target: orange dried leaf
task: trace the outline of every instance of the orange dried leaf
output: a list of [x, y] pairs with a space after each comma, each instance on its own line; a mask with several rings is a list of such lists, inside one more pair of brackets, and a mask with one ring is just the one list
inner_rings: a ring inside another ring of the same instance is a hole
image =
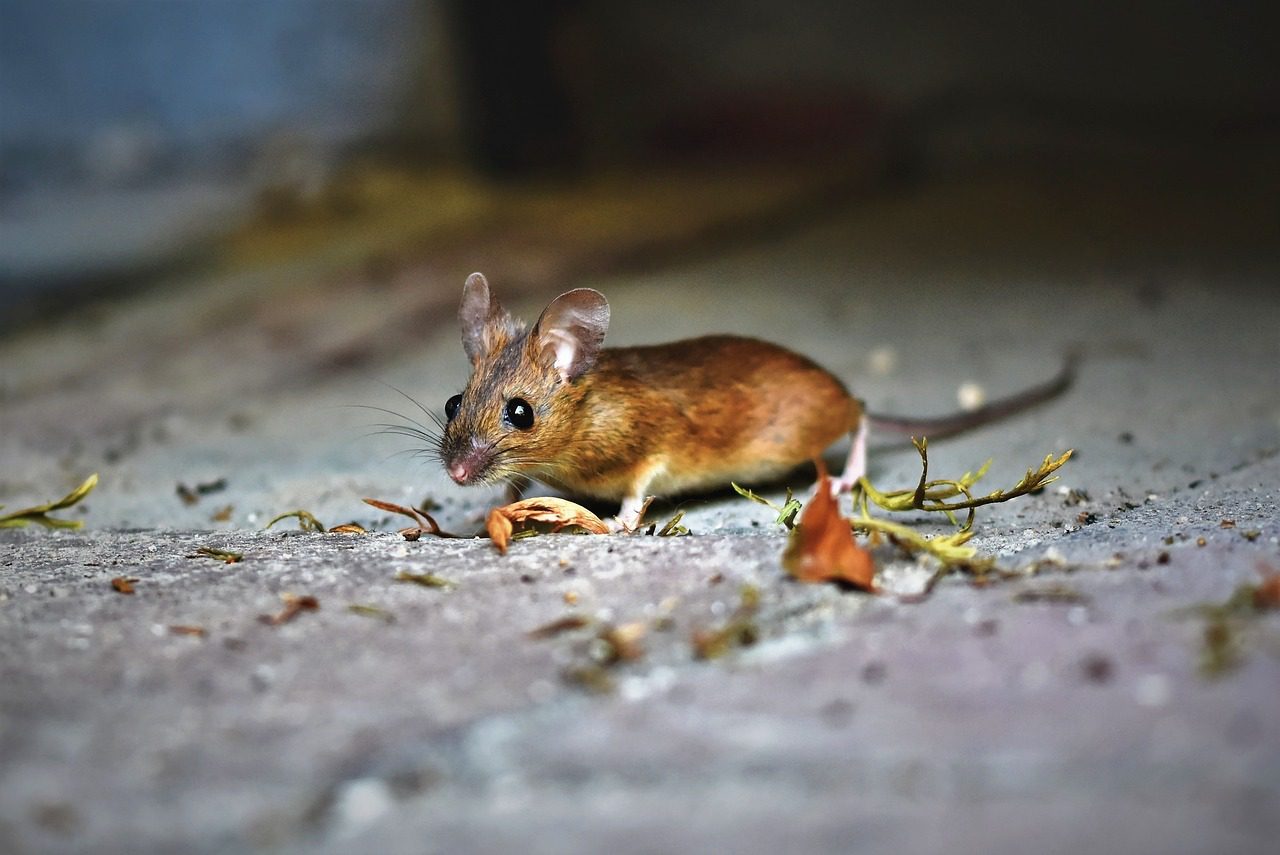
[[572, 525], [594, 534], [608, 534], [608, 527], [601, 519], [589, 510], [582, 506], [567, 500], [551, 497], [541, 497], [522, 500], [502, 507], [498, 509], [514, 523], [530, 521], [554, 524], [555, 531]]
[[529, 638], [538, 640], [552, 638], [569, 631], [583, 628], [591, 624], [590, 619], [578, 614], [569, 614], [531, 630], [527, 634]]
[[486, 528], [491, 540], [500, 553], [505, 554], [514, 529], [511, 519], [504, 514], [502, 508], [494, 508], [489, 511], [486, 520]]
[[367, 530], [354, 521], [349, 523], [338, 525], [333, 527], [328, 530], [329, 533], [351, 534], [368, 534]]
[[836, 499], [832, 496], [829, 479], [823, 465], [819, 464], [819, 478], [815, 494], [801, 513], [782, 560], [784, 568], [795, 578], [806, 583], [840, 582], [865, 591], [875, 592], [874, 578], [875, 568], [871, 553], [856, 544], [849, 522], [840, 515]]
[[417, 540], [421, 533], [429, 533], [439, 537], [448, 538], [458, 537], [456, 535], [443, 531], [433, 517], [424, 511], [389, 502], [366, 497], [362, 500], [371, 506], [385, 511], [402, 515], [414, 520], [417, 524], [417, 528], [404, 529], [399, 532], [408, 540]]
[[123, 577], [116, 577], [111, 580], [111, 585], [114, 590], [122, 594], [131, 595], [135, 593], [133, 583], [139, 580], [135, 578]]
[[314, 611], [319, 609], [318, 599], [311, 595], [297, 595], [289, 593], [281, 594], [284, 605], [281, 611], [274, 615], [261, 615], [258, 620], [269, 625], [278, 625], [286, 623], [292, 620], [303, 611]]
[[580, 505], [563, 499], [551, 497], [541, 497], [526, 499], [503, 506], [493, 508], [486, 518], [486, 528], [497, 549], [504, 555], [516, 526], [528, 522], [548, 524], [557, 532], [568, 527], [576, 527], [593, 534], [607, 534], [609, 530], [607, 525], [595, 514]]
[[1265, 565], [1260, 565], [1259, 571], [1262, 576], [1262, 582], [1253, 590], [1253, 605], [1257, 610], [1280, 609], [1280, 572]]
[[184, 636], [199, 637], [203, 637], [208, 633], [203, 627], [191, 625], [169, 625], [168, 628], [171, 634]]

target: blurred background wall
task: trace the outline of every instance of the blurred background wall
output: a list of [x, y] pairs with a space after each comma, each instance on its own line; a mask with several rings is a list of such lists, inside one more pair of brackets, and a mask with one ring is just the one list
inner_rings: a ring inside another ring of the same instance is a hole
[[714, 0], [710, 2], [553, 0], [0, 0], [0, 291], [9, 303], [114, 288], [200, 256], [264, 205], [320, 196], [349, 163], [388, 159], [420, 170], [460, 169], [485, 182], [580, 181], [606, 169], [639, 174], [671, 162], [717, 164], [803, 161], [835, 153], [869, 154], [886, 182], [1002, 161], [1040, 166], [1081, 158], [1213, 157], [1223, 144], [1272, 146], [1280, 129], [1280, 17], [1275, 3], [1178, 0], [1096, 3], [911, 0]]

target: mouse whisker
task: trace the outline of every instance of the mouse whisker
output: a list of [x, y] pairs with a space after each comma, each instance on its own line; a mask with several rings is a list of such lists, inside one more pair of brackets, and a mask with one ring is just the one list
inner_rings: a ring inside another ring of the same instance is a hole
[[446, 422], [437, 414], [433, 411], [427, 408], [417, 400], [399, 388], [393, 385], [380, 380], [376, 380], [379, 384], [396, 392], [419, 409], [443, 431]]
[[363, 438], [388, 435], [393, 436], [401, 436], [415, 441], [415, 447], [432, 447], [436, 445], [435, 439], [429, 437], [423, 436], [411, 430], [399, 430], [393, 427], [390, 427], [368, 432], [362, 435]]
[[[391, 409], [378, 406], [362, 404], [347, 404], [343, 407], [350, 408], [357, 408], [370, 410], [387, 414], [403, 420], [419, 427], [425, 430], [432, 430], [433, 428], [407, 415]], [[443, 425], [435, 414], [427, 413], [437, 428], [443, 429]]]
[[408, 425], [377, 423], [368, 426], [372, 428], [378, 428], [385, 432], [395, 432], [407, 436], [415, 437], [438, 444], [441, 438], [440, 434], [428, 428], [415, 427]]

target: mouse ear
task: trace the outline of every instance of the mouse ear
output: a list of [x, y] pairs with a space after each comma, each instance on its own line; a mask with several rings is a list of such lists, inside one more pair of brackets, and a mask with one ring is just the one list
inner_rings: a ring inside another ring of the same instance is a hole
[[487, 281], [482, 273], [476, 272], [469, 276], [464, 286], [459, 312], [462, 340], [467, 357], [474, 364], [488, 351], [500, 343], [496, 333], [503, 332], [503, 338], [510, 338], [515, 332], [515, 326], [510, 315], [491, 294]]
[[599, 353], [608, 328], [610, 313], [607, 301], [601, 292], [584, 288], [569, 291], [556, 298], [544, 311], [538, 321], [531, 338], [542, 362], [557, 371], [564, 382], [571, 382], [591, 368]]

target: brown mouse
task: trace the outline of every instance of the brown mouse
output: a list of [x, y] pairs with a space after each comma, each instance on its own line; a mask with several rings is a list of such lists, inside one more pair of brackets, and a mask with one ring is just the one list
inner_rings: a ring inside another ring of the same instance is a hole
[[621, 501], [618, 522], [633, 525], [647, 496], [722, 489], [730, 482], [770, 481], [817, 458], [846, 432], [854, 436], [848, 463], [837, 485], [848, 490], [865, 472], [867, 422], [896, 431], [924, 433], [936, 438], [991, 421], [1060, 394], [1072, 381], [1073, 359], [1055, 380], [977, 410], [939, 419], [907, 419], [871, 416], [836, 377], [809, 359], [777, 345], [745, 337], [716, 335], [651, 346], [603, 349], [611, 311], [602, 293], [586, 288], [564, 292], [548, 305], [531, 330], [511, 316], [491, 293], [484, 276], [475, 272], [466, 281], [459, 313], [464, 349], [474, 368], [464, 391], [448, 400], [439, 454], [447, 472], [458, 485], [537, 479], [578, 496]]

